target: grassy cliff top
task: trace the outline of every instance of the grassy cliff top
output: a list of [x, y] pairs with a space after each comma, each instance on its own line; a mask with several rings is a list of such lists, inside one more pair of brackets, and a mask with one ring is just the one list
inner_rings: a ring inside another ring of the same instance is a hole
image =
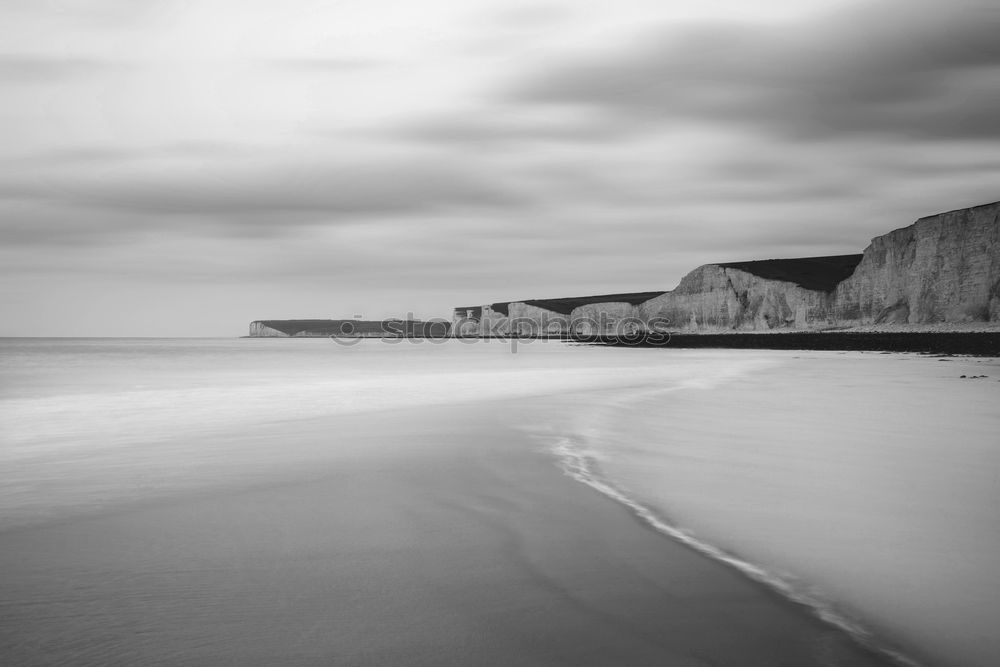
[[[581, 306], [600, 303], [622, 302], [637, 305], [663, 294], [665, 291], [653, 291], [655, 292], [624, 293], [562, 298], [525, 300], [519, 302], [567, 315], [574, 309]], [[509, 315], [509, 303], [492, 303], [492, 309]]]
[[398, 330], [422, 330], [434, 325], [418, 320], [401, 320], [391, 319], [375, 321], [346, 319], [339, 320], [327, 319], [262, 320], [254, 321], [263, 325], [291, 336], [306, 333], [313, 336], [345, 335], [358, 334], [380, 334], [386, 332], [386, 322], [394, 322], [399, 323]]
[[806, 289], [831, 292], [842, 281], [850, 276], [862, 259], [862, 254], [789, 259], [773, 259], [726, 263], [716, 265], [721, 267], [738, 269], [765, 279], [792, 282]]

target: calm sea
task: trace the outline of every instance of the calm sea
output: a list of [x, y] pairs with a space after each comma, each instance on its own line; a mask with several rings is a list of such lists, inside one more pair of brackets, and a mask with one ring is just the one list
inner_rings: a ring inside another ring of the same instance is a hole
[[[608, 349], [537, 342], [512, 348], [504, 342], [367, 341], [342, 346], [326, 339], [9, 339], [0, 341], [0, 532], [109, 512], [157, 498], [255, 482], [328, 460], [329, 453], [296, 444], [294, 425], [307, 419], [375, 411], [392, 421], [394, 410], [433, 405], [484, 411], [503, 400], [526, 398], [549, 420], [521, 423], [526, 445], [549, 450], [552, 463], [628, 507], [650, 526], [730, 564], [860, 637], [951, 665], [991, 665], [999, 658], [1000, 578], [996, 564], [1000, 539], [1000, 364], [979, 360], [939, 360], [912, 355]], [[288, 438], [274, 438], [275, 426], [285, 425]], [[985, 374], [989, 378], [959, 380], [959, 374]], [[331, 437], [330, 449], [353, 446]]]

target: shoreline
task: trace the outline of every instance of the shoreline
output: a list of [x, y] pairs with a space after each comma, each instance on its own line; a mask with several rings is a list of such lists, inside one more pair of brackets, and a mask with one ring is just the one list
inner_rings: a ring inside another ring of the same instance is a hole
[[[351, 664], [652, 664], [814, 664], [831, 658], [839, 665], [876, 666], [887, 662], [846, 635], [741, 574], [639, 524], [627, 509], [564, 474], [548, 451], [540, 451], [500, 417], [511, 410], [544, 422], [550, 415], [521, 400], [496, 404], [398, 411], [389, 424], [382, 415], [356, 415], [298, 423], [292, 440], [286, 423], [257, 435], [283, 437], [292, 451], [301, 446], [317, 457], [250, 485], [155, 500], [57, 524], [23, 528], [5, 534], [2, 622], [4, 652], [13, 665], [72, 659], [75, 665], [122, 661], [206, 664], [226, 659], [244, 664], [320, 664], [334, 660]], [[321, 444], [331, 438], [356, 441], [357, 449], [324, 462]]]
[[922, 667], [922, 663], [913, 659], [899, 647], [868, 627], [864, 622], [845, 614], [831, 603], [800, 589], [777, 574], [733, 552], [723, 549], [665, 518], [645, 504], [633, 498], [600, 470], [600, 466], [590, 456], [568, 444], [558, 446], [563, 461], [562, 466], [568, 475], [628, 510], [636, 520], [655, 533], [701, 556], [730, 568], [782, 602], [801, 608], [807, 614], [843, 633], [864, 650], [872, 653], [892, 665], [903, 667]]
[[[577, 459], [595, 471], [600, 491], [632, 507], [644, 521], [725, 562], [796, 600], [801, 594], [813, 613], [832, 613], [834, 622], [845, 620], [888, 654], [926, 664], [988, 666], [997, 646], [988, 629], [997, 609], [996, 587], [990, 585], [996, 543], [994, 506], [989, 502], [995, 492], [997, 360], [967, 358], [935, 359], [916, 355], [806, 354], [772, 353], [767, 356], [785, 361], [704, 391], [658, 392], [623, 397], [610, 413], [582, 426]], [[886, 394], [894, 398], [885, 405], [878, 402]]]

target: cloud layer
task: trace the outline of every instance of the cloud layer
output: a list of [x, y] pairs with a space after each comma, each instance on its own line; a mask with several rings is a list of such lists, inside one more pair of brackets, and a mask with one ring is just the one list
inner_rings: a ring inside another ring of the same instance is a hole
[[779, 139], [804, 140], [863, 135], [881, 135], [911, 139], [997, 139], [1000, 135], [1000, 100], [995, 83], [1000, 62], [1000, 42], [996, 38], [1000, 9], [990, 2], [946, 3], [922, 1], [880, 3], [841, 11], [800, 26], [757, 26], [717, 23], [682, 28], [668, 27], [644, 38], [642, 45], [606, 56], [566, 63], [530, 77], [511, 94], [521, 102], [584, 105], [604, 109], [624, 122], [712, 122], [766, 132]]
[[[0, 259], [6, 282], [0, 301], [11, 317], [4, 334], [53, 334], [88, 293], [103, 295], [73, 333], [101, 334], [101, 324], [127, 301], [133, 335], [162, 332], [164, 304], [192, 323], [171, 333], [238, 334], [247, 320], [266, 317], [418, 314], [441, 315], [454, 303], [668, 288], [701, 262], [858, 252], [870, 238], [928, 213], [1000, 199], [1000, 11], [984, 2], [900, 2], [780, 4], [761, 20], [737, 19], [739, 2], [718, 15], [675, 16], [677, 7], [635, 0], [602, 11], [563, 1], [514, 7], [496, 0], [430, 2], [417, 14], [402, 3], [391, 21], [363, 3], [300, 3], [279, 11], [272, 3], [213, 0], [195, 5], [164, 0], [132, 13], [127, 2], [109, 1], [61, 13], [45, 3], [13, 3], [0, 18], [11, 48], [0, 60], [0, 83], [9, 102], [0, 112], [0, 137], [8, 148], [0, 164]], [[52, 39], [31, 39], [43, 28]]]

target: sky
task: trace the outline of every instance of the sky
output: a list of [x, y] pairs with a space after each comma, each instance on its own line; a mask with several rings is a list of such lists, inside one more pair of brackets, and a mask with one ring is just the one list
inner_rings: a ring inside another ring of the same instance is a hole
[[2, 0], [0, 15], [0, 336], [233, 336], [245, 334], [250, 320], [304, 317], [450, 317], [450, 308], [506, 300], [672, 289], [689, 270], [708, 262], [857, 253], [873, 238], [929, 214], [1000, 200], [1000, 5], [995, 0], [741, 1], [420, 0]]

